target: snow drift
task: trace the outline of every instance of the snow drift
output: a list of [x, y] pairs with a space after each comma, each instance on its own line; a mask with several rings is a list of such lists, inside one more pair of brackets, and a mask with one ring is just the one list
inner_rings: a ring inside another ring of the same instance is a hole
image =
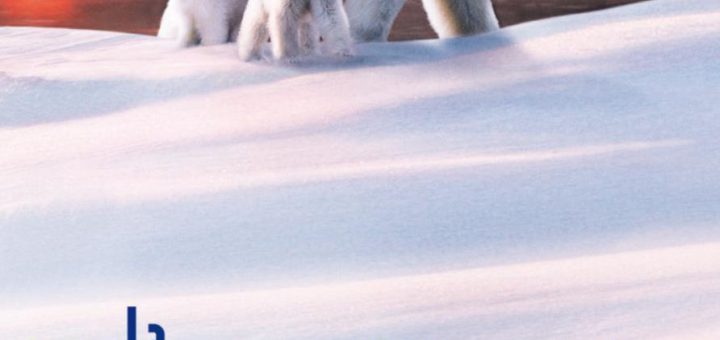
[[292, 67], [238, 62], [232, 45], [175, 50], [172, 42], [125, 34], [58, 29], [0, 27], [0, 338], [67, 339], [124, 338], [125, 306], [137, 304], [142, 322], [162, 323], [171, 339], [226, 338], [712, 338], [720, 335], [720, 142], [717, 102], [720, 88], [720, 5], [712, 1], [657, 0], [627, 7], [521, 25], [486, 35], [462, 39], [362, 45], [359, 58], [348, 61], [325, 60]]

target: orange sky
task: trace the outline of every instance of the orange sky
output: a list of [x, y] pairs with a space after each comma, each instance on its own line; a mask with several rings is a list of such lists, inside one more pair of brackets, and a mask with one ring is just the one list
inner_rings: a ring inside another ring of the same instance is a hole
[[3, 1], [3, 11], [8, 15], [12, 17], [28, 17], [54, 19], [62, 19], [72, 17], [76, 4], [76, 0], [12, 0], [12, 1]]

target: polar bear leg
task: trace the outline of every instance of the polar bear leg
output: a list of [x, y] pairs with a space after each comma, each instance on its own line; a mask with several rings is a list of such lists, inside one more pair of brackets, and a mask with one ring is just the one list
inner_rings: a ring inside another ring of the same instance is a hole
[[227, 16], [228, 18], [228, 42], [236, 42], [239, 34], [240, 25], [242, 20], [245, 9], [247, 6], [248, 0], [236, 0], [232, 2], [233, 5], [227, 10], [229, 11]]
[[429, 20], [433, 28], [440, 38], [447, 38], [474, 34], [497, 30], [499, 26], [491, 1], [492, 0], [423, 0], [423, 4]]
[[181, 47], [188, 47], [193, 46], [198, 44], [199, 39], [194, 23], [194, 21], [191, 17], [184, 15], [177, 16], [178, 21], [177, 22], [178, 28], [177, 32], [176, 41], [177, 45]]
[[352, 37], [357, 42], [383, 42], [387, 40], [394, 22], [397, 16], [405, 3], [405, 0], [345, 0], [345, 7], [350, 24]]
[[170, 3], [168, 5], [163, 13], [160, 26], [158, 32], [157, 36], [160, 38], [169, 39], [175, 39], [178, 35], [178, 26], [176, 9]]
[[198, 44], [198, 39], [196, 30], [194, 26], [194, 21], [176, 0], [170, 0], [162, 16], [160, 27], [158, 33], [158, 37], [162, 38], [175, 39], [177, 45], [181, 47], [186, 47]]
[[328, 49], [331, 53], [342, 55], [352, 55], [352, 39], [350, 35], [350, 28], [347, 16], [343, 5], [342, 0], [311, 0], [311, 6], [312, 17], [317, 25], [319, 31], [325, 42]]
[[273, 6], [269, 14], [268, 23], [268, 28], [271, 40], [274, 59], [291, 59], [296, 57], [300, 54], [299, 37], [300, 22], [303, 15], [302, 9], [306, 6], [302, 6], [304, 1], [296, 0], [282, 0], [284, 4]]
[[300, 24], [299, 33], [299, 39], [301, 51], [302, 55], [308, 55], [312, 54], [317, 50], [320, 37], [318, 30], [312, 19], [312, 15], [308, 13], [303, 16]]
[[255, 59], [260, 59], [262, 47], [268, 36], [267, 26], [268, 18], [268, 14], [265, 9], [262, 0], [250, 0], [247, 5], [241, 24], [238, 39], [238, 51], [241, 60], [248, 61]]

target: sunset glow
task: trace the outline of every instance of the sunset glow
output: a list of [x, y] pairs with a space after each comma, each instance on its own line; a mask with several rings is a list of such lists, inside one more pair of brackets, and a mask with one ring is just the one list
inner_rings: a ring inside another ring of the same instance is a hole
[[38, 19], [63, 19], [72, 17], [76, 4], [76, 0], [13, 0], [11, 1], [2, 1], [4, 9], [5, 15], [11, 17], [30, 17]]

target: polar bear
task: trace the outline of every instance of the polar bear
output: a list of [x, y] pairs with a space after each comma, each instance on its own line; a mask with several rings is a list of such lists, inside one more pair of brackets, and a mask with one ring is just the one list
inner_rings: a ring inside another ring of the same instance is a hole
[[235, 40], [237, 35], [242, 16], [248, 0], [169, 0], [162, 17], [158, 37], [164, 38], [175, 39], [179, 46], [186, 47], [199, 44], [206, 45], [222, 44]]
[[[170, 0], [163, 15], [158, 37], [175, 39], [180, 46], [190, 46], [198, 44], [208, 45], [225, 43], [236, 39], [248, 0]], [[423, 0], [424, 7], [433, 28], [441, 38], [454, 37], [496, 30], [499, 26], [490, 0]], [[345, 9], [350, 28], [352, 39], [356, 42], [387, 41], [393, 24], [406, 0], [345, 0]], [[319, 34], [314, 24], [314, 17], [305, 13], [298, 25], [285, 28], [285, 33], [278, 36], [294, 36], [294, 31], [298, 30], [300, 50], [302, 54], [315, 48]], [[278, 16], [280, 11], [271, 13], [262, 11], [265, 21], [278, 22], [278, 18], [271, 19], [267, 16]], [[262, 25], [255, 31], [258, 35], [255, 39], [267, 36], [266, 27]], [[250, 45], [258, 49], [257, 42], [251, 41]], [[279, 49], [296, 49], [290, 45]], [[256, 58], [258, 51], [253, 50], [251, 54]], [[285, 40], [294, 45], [295, 39]]]
[[272, 46], [273, 57], [278, 60], [285, 59], [293, 59], [301, 54], [303, 45], [314, 45], [314, 40], [322, 36], [325, 47], [329, 52], [338, 55], [352, 55], [352, 39], [350, 33], [349, 23], [342, 0], [249, 0], [242, 21], [238, 38], [238, 48], [240, 59], [247, 61], [260, 58], [261, 47], [267, 40], [269, 35]]
[[[490, 0], [422, 0], [423, 5], [431, 25], [440, 38], [448, 38], [476, 34], [496, 30], [500, 27]], [[387, 41], [393, 24], [397, 16], [407, 0], [345, 0], [345, 6], [349, 19], [353, 38], [356, 42]]]

